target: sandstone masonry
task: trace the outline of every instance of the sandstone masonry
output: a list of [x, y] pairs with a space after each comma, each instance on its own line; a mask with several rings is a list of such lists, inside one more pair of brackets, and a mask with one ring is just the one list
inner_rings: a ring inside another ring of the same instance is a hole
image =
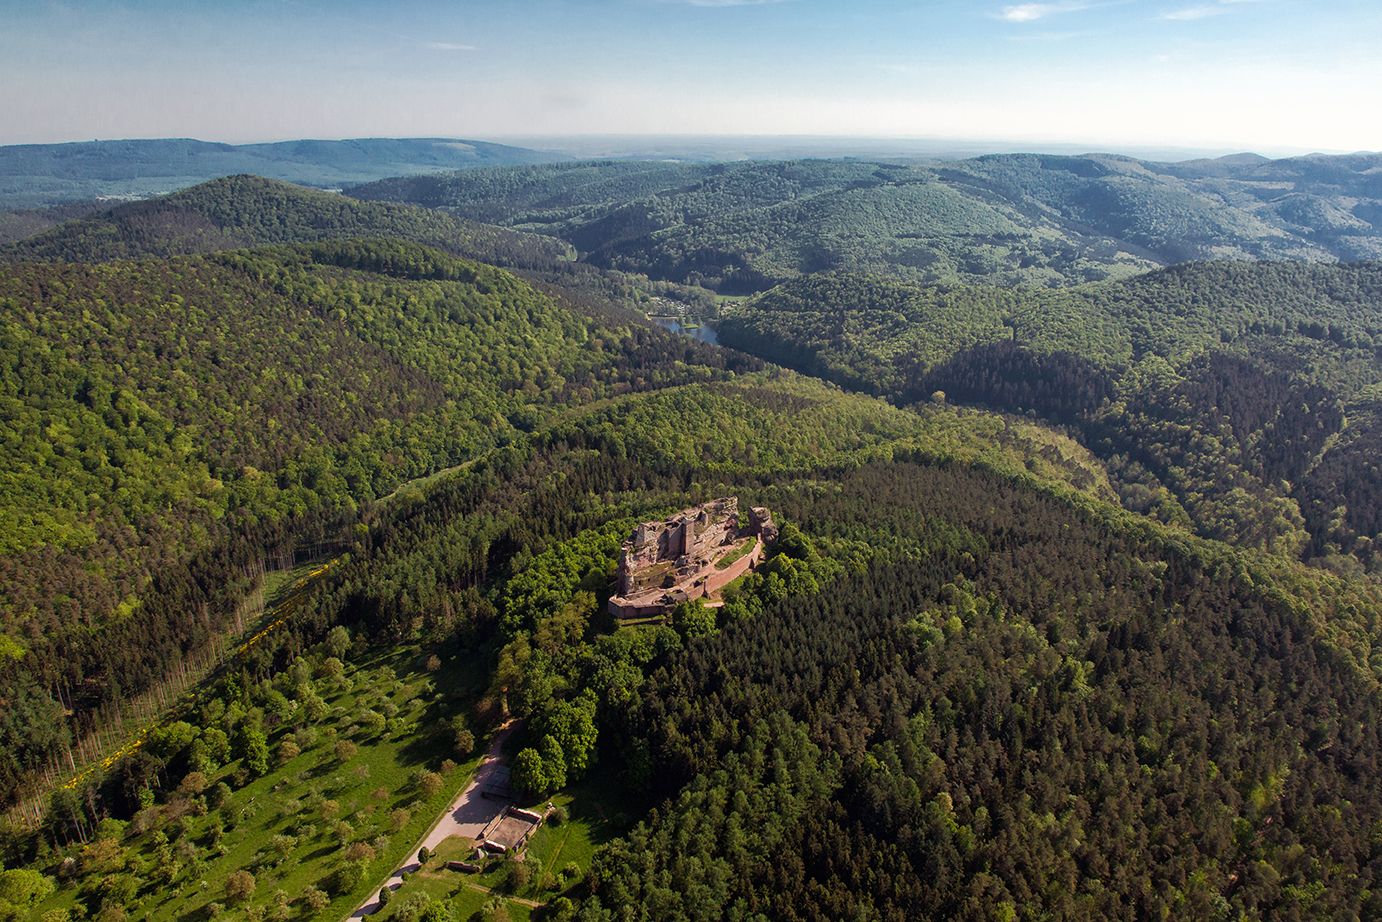
[[609, 602], [609, 610], [619, 618], [649, 617], [664, 614], [683, 601], [707, 597], [712, 605], [718, 604], [717, 594], [727, 585], [762, 562], [766, 547], [776, 540], [778, 531], [766, 507], [751, 508], [748, 528], [740, 528], [737, 497], [724, 497], [682, 510], [664, 521], [641, 523], [622, 547], [616, 592]]

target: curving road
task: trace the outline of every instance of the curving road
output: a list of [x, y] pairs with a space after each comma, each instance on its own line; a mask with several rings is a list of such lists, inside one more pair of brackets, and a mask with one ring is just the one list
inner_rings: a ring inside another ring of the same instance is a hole
[[[483, 759], [470, 782], [424, 837], [408, 853], [407, 862], [396, 870], [382, 886], [392, 890], [402, 886], [402, 874], [415, 872], [420, 866], [416, 859], [417, 854], [423, 846], [434, 852], [439, 844], [448, 838], [454, 836], [474, 841], [489, 823], [508, 803], [486, 798], [481, 795], [482, 786], [502, 763], [499, 757], [505, 742], [515, 727], [507, 724], [495, 733]], [[347, 922], [357, 922], [381, 909], [379, 898], [381, 890], [377, 888], [348, 918]]]

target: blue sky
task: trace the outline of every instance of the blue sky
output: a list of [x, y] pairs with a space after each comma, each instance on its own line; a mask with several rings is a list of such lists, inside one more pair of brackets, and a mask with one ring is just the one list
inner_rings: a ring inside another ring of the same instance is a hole
[[1278, 151], [1382, 149], [1382, 0], [1056, 0], [1014, 3], [982, 0], [407, 0], [377, 3], [360, 0], [65, 0], [0, 0], [0, 143], [127, 137], [185, 136], [234, 141], [313, 137], [445, 135], [467, 137], [581, 134], [793, 134], [1060, 141], [1100, 146], [1171, 145]]

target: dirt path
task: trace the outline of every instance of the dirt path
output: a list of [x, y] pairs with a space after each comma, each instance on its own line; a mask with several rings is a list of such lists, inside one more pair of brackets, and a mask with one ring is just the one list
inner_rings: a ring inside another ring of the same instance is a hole
[[[403, 884], [402, 874], [416, 872], [420, 866], [416, 859], [417, 854], [423, 846], [434, 852], [441, 842], [452, 836], [473, 840], [477, 838], [491, 819], [506, 806], [506, 802], [489, 799], [481, 795], [482, 786], [501, 764], [499, 757], [503, 746], [515, 727], [508, 725], [496, 732], [484, 757], [470, 782], [428, 832], [409, 852], [404, 865], [398, 868], [382, 886], [394, 890]], [[379, 897], [382, 887], [375, 890], [348, 918], [348, 922], [364, 919], [380, 909]]]
[[[505, 901], [518, 903], [530, 909], [536, 909], [546, 905], [539, 902], [506, 894], [503, 894]], [[464, 886], [471, 890], [487, 894], [494, 894], [496, 891], [492, 888], [479, 884], [470, 882], [466, 882]]]

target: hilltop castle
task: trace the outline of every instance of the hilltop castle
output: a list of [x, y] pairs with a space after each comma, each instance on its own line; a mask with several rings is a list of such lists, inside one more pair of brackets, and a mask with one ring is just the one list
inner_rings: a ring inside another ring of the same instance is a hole
[[683, 601], [705, 598], [714, 606], [716, 594], [731, 582], [759, 565], [767, 547], [776, 540], [778, 531], [766, 507], [751, 508], [748, 528], [740, 528], [737, 497], [725, 497], [684, 509], [666, 520], [641, 523], [622, 547], [616, 592], [609, 602], [609, 611], [619, 618], [649, 617], [664, 614]]

